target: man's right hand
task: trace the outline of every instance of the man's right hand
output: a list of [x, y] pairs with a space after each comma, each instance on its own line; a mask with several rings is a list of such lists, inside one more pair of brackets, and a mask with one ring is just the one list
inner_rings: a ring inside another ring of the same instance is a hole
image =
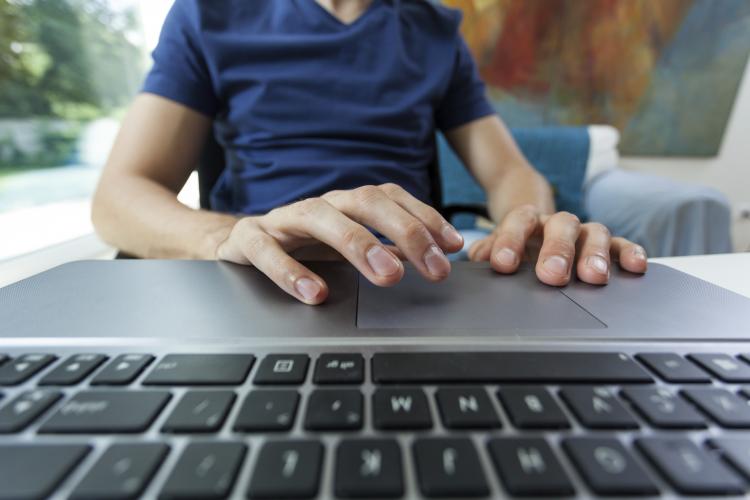
[[[318, 304], [324, 301], [329, 293], [325, 281], [289, 254], [300, 248], [322, 243], [330, 247], [354, 265], [368, 280], [379, 286], [393, 286], [403, 277], [404, 268], [399, 257], [407, 258], [425, 278], [431, 281], [438, 281], [446, 278], [452, 268], [444, 252], [456, 252], [462, 248], [463, 240], [459, 233], [433, 208], [415, 198], [397, 184], [385, 184], [378, 186], [365, 186], [351, 190], [332, 191], [320, 197], [307, 199], [275, 209], [264, 215], [241, 218], [233, 227], [228, 237], [216, 248], [216, 257], [222, 260], [255, 266], [286, 292], [308, 304]], [[368, 227], [377, 231], [393, 242], [395, 246], [384, 245], [369, 231]]]

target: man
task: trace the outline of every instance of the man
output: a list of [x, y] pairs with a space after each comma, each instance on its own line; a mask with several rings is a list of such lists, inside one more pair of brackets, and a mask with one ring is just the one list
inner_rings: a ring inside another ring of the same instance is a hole
[[[487, 101], [474, 64], [458, 31], [459, 13], [423, 0], [289, 0], [279, 1], [213, 0], [177, 0], [165, 23], [150, 74], [123, 123], [95, 195], [92, 217], [99, 234], [112, 245], [140, 257], [219, 259], [256, 266], [286, 292], [309, 305], [323, 302], [328, 294], [326, 283], [299, 261], [303, 255], [321, 256], [320, 247], [341, 255], [377, 286], [392, 286], [403, 277], [405, 258], [429, 281], [443, 280], [451, 270], [445, 254], [463, 247], [461, 235], [430, 206], [428, 170], [434, 151], [434, 132], [440, 129], [487, 194], [489, 211], [498, 229], [468, 249], [471, 260], [488, 261], [500, 273], [514, 273], [533, 240], [540, 242], [535, 274], [546, 284], [559, 286], [569, 282], [574, 265], [579, 278], [594, 285], [608, 282], [612, 257], [628, 272], [646, 272], [644, 249], [621, 238], [611, 238], [605, 226], [581, 223], [571, 213], [556, 213], [549, 185], [524, 158]], [[212, 125], [227, 154], [228, 165], [211, 194], [213, 211], [188, 209], [175, 198], [193, 168]], [[394, 244], [382, 243], [368, 227]]]

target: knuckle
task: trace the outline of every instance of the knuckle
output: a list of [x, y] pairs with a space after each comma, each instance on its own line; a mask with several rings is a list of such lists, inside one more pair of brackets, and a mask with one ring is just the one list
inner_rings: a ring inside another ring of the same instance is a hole
[[340, 190], [332, 190], [322, 195], [321, 198], [328, 201], [333, 200], [339, 198], [343, 195], [344, 191]]
[[569, 212], [565, 211], [561, 211], [554, 216], [561, 221], [573, 225], [580, 226], [580, 219], [575, 215]]
[[536, 217], [538, 213], [538, 209], [534, 205], [530, 204], [521, 204], [513, 210], [518, 213]]
[[353, 251], [362, 246], [369, 239], [370, 233], [363, 228], [357, 227], [351, 227], [344, 230], [340, 237], [340, 241], [343, 248]]
[[381, 190], [387, 194], [391, 195], [398, 194], [404, 191], [402, 187], [394, 183], [390, 182], [388, 183], [384, 183], [379, 186], [380, 190]]
[[382, 192], [376, 187], [372, 185], [366, 185], [355, 189], [353, 192], [355, 198], [358, 203], [365, 205], [370, 204], [377, 199], [382, 196]]
[[428, 239], [428, 233], [425, 227], [421, 222], [416, 219], [412, 219], [404, 224], [401, 229], [401, 233], [404, 239], [408, 241], [412, 241], [420, 239]]
[[611, 235], [610, 231], [607, 226], [600, 223], [587, 223], [586, 225], [589, 230], [599, 233], [609, 239], [611, 239]]
[[304, 200], [299, 201], [293, 204], [295, 211], [299, 216], [306, 217], [312, 216], [316, 215], [322, 206], [325, 202], [320, 198], [309, 198]]
[[519, 221], [527, 228], [537, 226], [539, 219], [537, 208], [532, 205], [522, 205], [517, 207], [511, 212], [512, 216], [509, 220]]

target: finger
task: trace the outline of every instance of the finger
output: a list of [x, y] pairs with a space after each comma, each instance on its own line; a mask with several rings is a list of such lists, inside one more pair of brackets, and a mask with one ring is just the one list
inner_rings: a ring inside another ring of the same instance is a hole
[[450, 263], [423, 222], [408, 212], [390, 198], [381, 190], [374, 186], [365, 186], [352, 190], [329, 193], [323, 197], [344, 214], [357, 222], [375, 229], [392, 241], [425, 278], [434, 281], [444, 279], [450, 272]]
[[646, 252], [643, 247], [624, 238], [620, 237], [613, 237], [611, 243], [611, 258], [619, 263], [620, 267], [630, 272], [637, 273], [645, 273], [648, 265]]
[[392, 286], [402, 278], [404, 270], [403, 265], [371, 232], [345, 215], [322, 198], [311, 198], [272, 211], [260, 219], [262, 229], [275, 236], [276, 233], [291, 235], [293, 239], [311, 238], [329, 245], [355, 266], [368, 280], [379, 286]]
[[322, 303], [328, 297], [328, 287], [324, 280], [287, 254], [277, 241], [269, 235], [256, 228], [238, 233], [239, 239], [238, 244], [248, 261], [269, 278], [279, 287], [302, 302], [313, 305]]
[[450, 253], [457, 252], [463, 248], [464, 242], [463, 238], [460, 234], [436, 209], [412, 196], [410, 193], [398, 185], [391, 183], [387, 183], [378, 187], [391, 199], [412, 215], [421, 221], [425, 226], [439, 245], [443, 250]]
[[490, 253], [495, 236], [493, 233], [483, 238], [474, 242], [468, 251], [469, 260], [476, 262], [488, 261], [490, 257]]
[[529, 204], [513, 209], [503, 220], [499, 228], [495, 230], [496, 237], [492, 246], [490, 263], [493, 269], [501, 273], [512, 273], [517, 270], [523, 256], [527, 241], [532, 234], [538, 229], [540, 222], [537, 209]]
[[555, 286], [563, 286], [569, 282], [572, 263], [575, 255], [575, 247], [580, 231], [580, 223], [577, 217], [567, 212], [558, 212], [547, 219], [543, 229], [543, 241], [536, 267], [536, 273], [539, 279], [544, 283]]
[[601, 224], [595, 223], [582, 224], [578, 242], [579, 248], [577, 263], [577, 275], [579, 279], [587, 283], [600, 285], [608, 282], [610, 274], [610, 243], [611, 237], [607, 228]]

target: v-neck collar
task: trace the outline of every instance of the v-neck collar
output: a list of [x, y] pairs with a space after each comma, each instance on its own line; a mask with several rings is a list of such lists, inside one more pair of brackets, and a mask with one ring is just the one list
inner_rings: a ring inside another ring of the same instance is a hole
[[315, 0], [296, 0], [308, 14], [317, 18], [337, 29], [343, 30], [353, 28], [362, 23], [364, 20], [381, 7], [382, 0], [373, 0], [366, 10], [350, 23], [346, 23], [342, 21], [326, 9]]

